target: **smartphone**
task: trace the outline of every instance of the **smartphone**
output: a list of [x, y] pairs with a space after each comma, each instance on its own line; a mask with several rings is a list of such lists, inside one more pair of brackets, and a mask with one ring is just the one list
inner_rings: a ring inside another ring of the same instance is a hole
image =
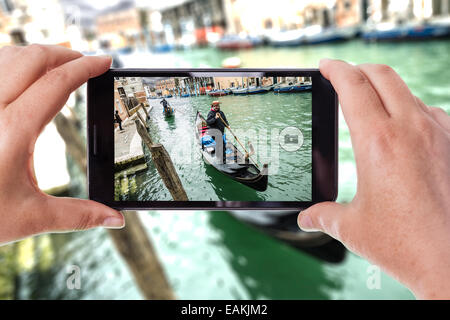
[[88, 81], [87, 92], [88, 182], [89, 198], [117, 209], [207, 209], [211, 210], [244, 209], [302, 209], [320, 201], [333, 201], [337, 198], [338, 103], [337, 96], [330, 82], [321, 75], [318, 69], [112, 69], [104, 74]]

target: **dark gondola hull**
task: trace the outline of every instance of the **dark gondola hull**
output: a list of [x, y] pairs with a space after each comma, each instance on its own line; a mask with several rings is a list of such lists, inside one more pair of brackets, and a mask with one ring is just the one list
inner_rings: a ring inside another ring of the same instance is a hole
[[204, 161], [212, 166], [217, 170], [230, 178], [255, 190], [260, 191], [264, 191], [267, 189], [268, 181], [268, 165], [264, 164], [261, 171], [256, 165], [250, 163], [246, 163], [244, 159], [244, 155], [232, 144], [228, 141], [227, 148], [231, 149], [235, 158], [234, 162], [224, 164], [219, 162], [215, 154], [210, 153], [202, 147], [201, 139], [201, 135], [200, 135], [202, 124], [205, 120], [203, 116], [198, 111], [195, 124], [195, 132], [198, 144], [203, 156]]
[[164, 110], [164, 116], [167, 118], [169, 118], [173, 116], [174, 114], [174, 109], [171, 107], [168, 109], [169, 111]]

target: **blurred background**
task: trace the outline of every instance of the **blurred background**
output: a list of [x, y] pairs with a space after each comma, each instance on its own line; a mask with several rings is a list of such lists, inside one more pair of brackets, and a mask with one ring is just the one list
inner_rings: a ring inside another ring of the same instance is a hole
[[[38, 43], [63, 45], [90, 55], [107, 54], [113, 55], [115, 67], [315, 67], [323, 57], [343, 59], [353, 63], [383, 63], [392, 66], [406, 82], [414, 93], [427, 104], [441, 107], [450, 112], [450, 79], [446, 71], [450, 64], [450, 0], [328, 0], [324, 1], [268, 0], [169, 0], [162, 1], [75, 0], [0, 0], [0, 46]], [[145, 231], [156, 252], [171, 289], [178, 299], [409, 299], [414, 297], [406, 288], [365, 260], [345, 250], [343, 246], [321, 234], [306, 234], [298, 230], [295, 221], [296, 213], [250, 213], [193, 211], [185, 212], [139, 212]], [[0, 299], [138, 299], [146, 297], [139, 285], [127, 259], [120, 254], [107, 231], [99, 229], [79, 233], [43, 235], [0, 247]], [[35, 158], [36, 172], [40, 187], [50, 194], [87, 197], [85, 175], [67, 149], [55, 123], [50, 123], [37, 142]], [[340, 113], [339, 126], [339, 202], [349, 202], [355, 194], [356, 173], [348, 128]], [[63, 113], [76, 119], [80, 135], [85, 138], [85, 87], [71, 96]], [[73, 288], [66, 283], [73, 266], [78, 266], [81, 271], [81, 287]]]

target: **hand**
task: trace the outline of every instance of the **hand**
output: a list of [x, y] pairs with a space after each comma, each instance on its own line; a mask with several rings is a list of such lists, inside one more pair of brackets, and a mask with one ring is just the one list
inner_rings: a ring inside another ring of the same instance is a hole
[[215, 119], [218, 119], [220, 116], [221, 115], [217, 112], [215, 116]]
[[302, 229], [323, 231], [342, 242], [351, 250], [376, 264], [410, 288], [418, 298], [450, 298], [450, 117], [441, 109], [427, 106], [412, 94], [400, 77], [389, 66], [368, 64], [353, 66], [341, 61], [323, 60], [320, 65], [320, 72], [332, 83], [338, 94], [343, 113], [349, 128], [356, 161], [358, 182], [356, 195], [350, 203], [344, 205], [331, 202], [316, 204], [299, 214], [299, 225]]
[[31, 235], [47, 232], [79, 230], [98, 226], [113, 227], [121, 227], [124, 223], [123, 217], [119, 212], [93, 201], [53, 197], [42, 192], [38, 187], [33, 166], [33, 153], [36, 139], [45, 126], [63, 106], [71, 93], [90, 78], [100, 75], [110, 69], [111, 57], [86, 57], [78, 52], [57, 46], [32, 45], [27, 47], [4, 47], [0, 49], [0, 127], [2, 131], [0, 135], [0, 244], [18, 240]]

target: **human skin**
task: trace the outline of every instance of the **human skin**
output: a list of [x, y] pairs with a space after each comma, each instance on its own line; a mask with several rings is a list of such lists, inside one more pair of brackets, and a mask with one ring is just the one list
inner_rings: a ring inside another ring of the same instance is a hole
[[320, 72], [330, 81], [337, 92], [342, 110], [350, 131], [357, 171], [357, 192], [352, 201], [346, 204], [327, 202], [317, 204], [301, 212], [298, 221], [300, 228], [307, 230], [317, 230], [322, 231], [341, 241], [348, 249], [367, 259], [404, 284], [420, 299], [450, 299], [450, 117], [441, 108], [429, 107], [411, 93], [408, 87], [393, 69], [385, 65], [365, 64], [354, 66], [341, 61], [327, 59], [320, 62]]
[[107, 71], [111, 64], [111, 57], [87, 57], [78, 52], [58, 46], [32, 45], [27, 47], [4, 47], [0, 49], [0, 231], [0, 245], [40, 233], [82, 230], [100, 226], [111, 228], [118, 228], [124, 226], [124, 219], [121, 213], [101, 204], [88, 200], [54, 197], [46, 194], [39, 189], [35, 176], [33, 165], [33, 155], [36, 139], [47, 123], [51, 121], [64, 105], [71, 93], [89, 79]]

